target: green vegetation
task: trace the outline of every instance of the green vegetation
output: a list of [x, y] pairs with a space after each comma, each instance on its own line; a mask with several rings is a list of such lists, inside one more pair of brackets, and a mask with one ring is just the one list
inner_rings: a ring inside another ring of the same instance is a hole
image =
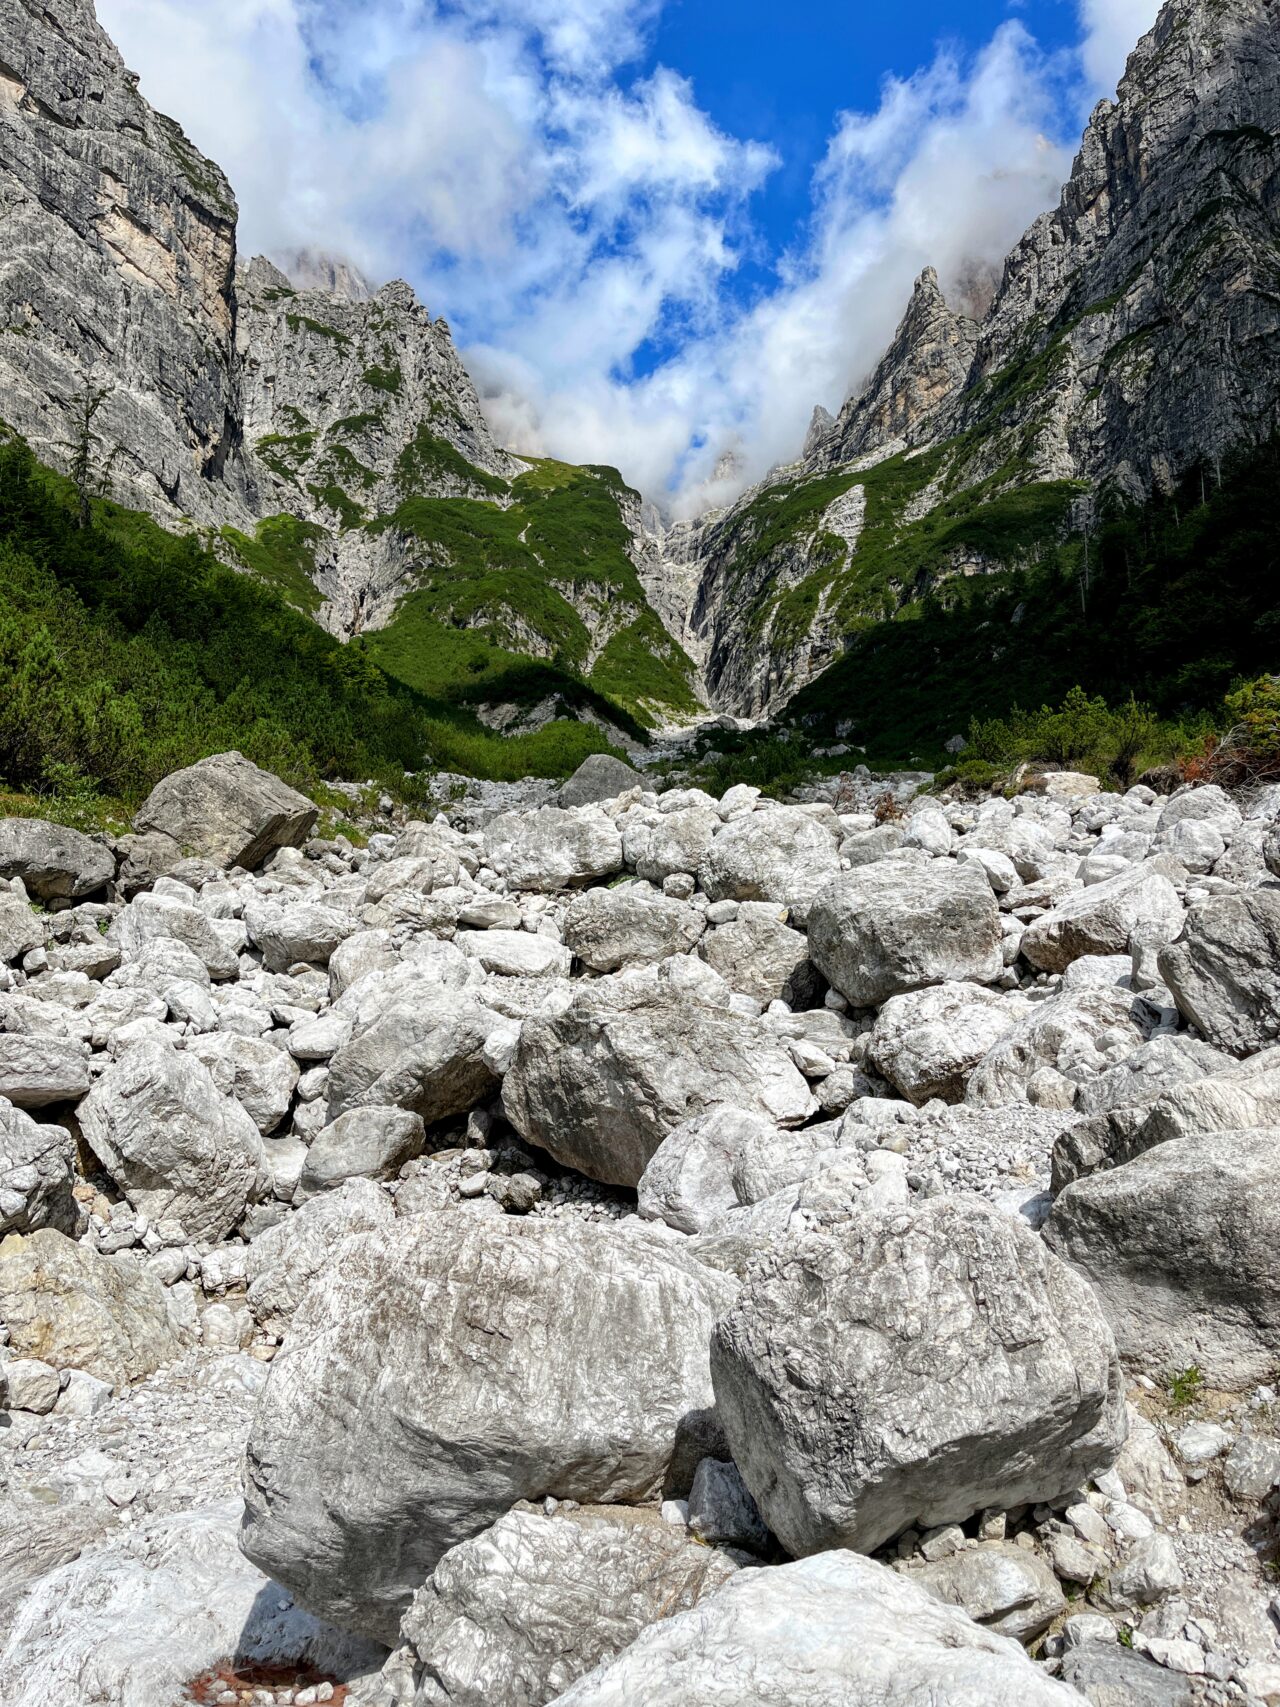
[[[731, 525], [732, 580], [759, 588], [745, 618], [749, 635], [767, 637], [772, 651], [785, 653], [806, 638], [823, 601], [839, 632], [848, 636], [913, 604], [940, 578], [945, 578], [957, 554], [1009, 563], [1032, 554], [1061, 535], [1072, 504], [1083, 488], [1071, 482], [1016, 483], [1025, 465], [1013, 456], [994, 474], [961, 490], [953, 489], [972, 445], [963, 438], [919, 454], [902, 453], [858, 474], [844, 472], [774, 487], [757, 497]], [[858, 485], [865, 493], [865, 515], [855, 548], [820, 524], [830, 505]], [[926, 515], [907, 521], [912, 502], [934, 484], [944, 493]], [[799, 548], [808, 567], [800, 582], [779, 588], [776, 575], [792, 563]]]
[[406, 499], [422, 495], [425, 490], [449, 481], [497, 497], [504, 497], [509, 490], [507, 482], [474, 466], [448, 441], [435, 435], [426, 423], [420, 423], [413, 440], [402, 451], [397, 461], [397, 477], [400, 488]]
[[1177, 1409], [1185, 1409], [1196, 1403], [1201, 1396], [1204, 1385], [1204, 1378], [1202, 1372], [1198, 1366], [1193, 1365], [1170, 1374], [1167, 1385], [1167, 1392], [1171, 1405]]
[[841, 659], [795, 697], [789, 712], [819, 728], [848, 723], [873, 757], [939, 762], [943, 742], [976, 719], [1005, 718], [1011, 707], [1056, 704], [1075, 686], [1120, 706], [1135, 697], [1161, 720], [1195, 727], [1240, 680], [1261, 676], [1274, 667], [1280, 643], [1280, 441], [1275, 441], [1221, 468], [1191, 471], [1176, 492], [1139, 506], [1110, 505], [1093, 535], [1069, 534], [1028, 547], [1023, 566], [976, 578], [957, 578], [937, 584], [893, 616], [851, 634]]
[[351, 340], [349, 336], [338, 329], [300, 313], [288, 312], [286, 316], [286, 322], [290, 330], [296, 332], [302, 329], [335, 342], [344, 350], [350, 346]]
[[[319, 531], [290, 517], [269, 518], [249, 537], [227, 539], [253, 573], [241, 573], [220, 563], [192, 536], [176, 537], [141, 514], [102, 500], [92, 501], [88, 526], [78, 526], [78, 498], [72, 483], [40, 466], [20, 438], [0, 437], [0, 769], [0, 806], [7, 813], [36, 812], [88, 824], [119, 824], [163, 775], [211, 753], [235, 747], [300, 787], [313, 789], [322, 778], [371, 778], [412, 800], [424, 773], [433, 767], [465, 769], [478, 776], [565, 775], [590, 751], [611, 750], [603, 732], [591, 725], [559, 722], [512, 742], [487, 731], [463, 705], [427, 697], [386, 675], [363, 645], [343, 646], [291, 603], [316, 597], [306, 571]], [[560, 675], [567, 693], [589, 691]], [[626, 718], [594, 695], [617, 722]]]
[[242, 563], [265, 584], [275, 590], [294, 608], [313, 616], [323, 602], [315, 583], [316, 568], [314, 550], [316, 542], [326, 537], [324, 528], [281, 513], [258, 522], [253, 539], [232, 527], [223, 529], [221, 536], [232, 548]]
[[[364, 641], [383, 668], [425, 693], [509, 698], [512, 668], [533, 649], [554, 661], [562, 680], [580, 679], [605, 699], [625, 708], [648, 725], [654, 704], [689, 713], [697, 709], [690, 662], [649, 610], [628, 551], [630, 536], [618, 510], [618, 499], [625, 491], [615, 471], [537, 461], [510, 485], [494, 481], [511, 500], [505, 508], [470, 497], [407, 497], [393, 515], [369, 523], [372, 532], [394, 527], [421, 544], [425, 557], [415, 585], [386, 627]], [[581, 602], [587, 590], [595, 591], [602, 619], [616, 621], [619, 610], [634, 612], [591, 663], [592, 634], [568, 593]], [[438, 444], [424, 427], [401, 461], [402, 477], [422, 477], [421, 446]]]
[[362, 373], [362, 382], [372, 389], [393, 395], [400, 395], [403, 384], [402, 370], [398, 364], [393, 362], [386, 366], [371, 365]]
[[1057, 708], [1043, 706], [1036, 712], [1016, 708], [1005, 718], [972, 721], [963, 760], [950, 772], [938, 778], [939, 787], [951, 780], [987, 787], [1000, 774], [1020, 764], [1038, 762], [1097, 775], [1123, 788], [1130, 787], [1142, 769], [1175, 761], [1194, 737], [1181, 723], [1161, 723], [1150, 708], [1132, 699], [1112, 709], [1101, 696], [1091, 698], [1079, 686], [1072, 688]]

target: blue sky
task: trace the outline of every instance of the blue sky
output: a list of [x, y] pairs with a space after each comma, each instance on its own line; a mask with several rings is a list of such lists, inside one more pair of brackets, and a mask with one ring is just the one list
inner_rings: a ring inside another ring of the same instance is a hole
[[835, 409], [883, 351], [921, 266], [935, 264], [952, 299], [980, 307], [1001, 259], [1032, 218], [1053, 204], [1092, 101], [1113, 91], [1127, 52], [1154, 19], [1158, 0], [896, 1], [756, 0], [218, 0], [98, 0], [98, 11], [151, 98], [227, 169], [242, 204], [241, 246], [279, 256], [305, 245], [350, 257], [376, 281], [403, 275], [453, 328], [499, 435], [517, 449], [614, 464], [677, 515], [723, 501], [797, 451], [814, 404]]

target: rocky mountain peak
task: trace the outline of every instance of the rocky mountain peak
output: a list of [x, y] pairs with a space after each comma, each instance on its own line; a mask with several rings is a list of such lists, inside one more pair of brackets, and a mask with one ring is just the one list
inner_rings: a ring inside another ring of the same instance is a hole
[[968, 379], [978, 338], [977, 323], [947, 306], [935, 268], [927, 267], [917, 279], [909, 305], [890, 348], [864, 388], [847, 402], [834, 429], [817, 446], [818, 459], [826, 467], [843, 463], [896, 443], [912, 443], [922, 423], [932, 420], [962, 389]]
[[343, 257], [308, 247], [285, 252], [281, 257], [281, 266], [294, 286], [300, 290], [317, 290], [351, 303], [368, 302], [374, 293], [374, 286], [355, 265]]

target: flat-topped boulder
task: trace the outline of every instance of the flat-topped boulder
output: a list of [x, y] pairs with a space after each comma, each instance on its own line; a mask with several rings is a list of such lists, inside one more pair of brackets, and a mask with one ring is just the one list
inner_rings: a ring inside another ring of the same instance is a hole
[[279, 847], [300, 847], [312, 831], [320, 813], [312, 801], [236, 751], [215, 755], [167, 777], [157, 784], [134, 818], [134, 830], [139, 836], [161, 835], [173, 842], [183, 855], [201, 855], [224, 867], [256, 869]]

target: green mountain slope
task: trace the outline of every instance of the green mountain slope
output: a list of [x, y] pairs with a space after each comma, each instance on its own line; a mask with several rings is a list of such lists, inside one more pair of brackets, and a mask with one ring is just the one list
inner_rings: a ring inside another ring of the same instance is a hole
[[[395, 679], [362, 644], [344, 646], [289, 602], [306, 575], [293, 558], [307, 541], [285, 529], [266, 543], [259, 573], [248, 576], [225, 567], [192, 536], [176, 537], [139, 512], [95, 501], [90, 527], [77, 526], [76, 495], [69, 482], [38, 464], [21, 438], [0, 434], [0, 763], [0, 784], [26, 793], [91, 787], [128, 806], [140, 800], [160, 777], [211, 752], [234, 747], [304, 787], [326, 777], [375, 778], [402, 789], [406, 772], [456, 768], [501, 778], [568, 774], [586, 754], [611, 745], [600, 727], [561, 716], [533, 734], [503, 739], [485, 728], [464, 705]], [[533, 676], [516, 685], [571, 712], [584, 705], [615, 726], [639, 730], [625, 712], [564, 669], [522, 665]]]

